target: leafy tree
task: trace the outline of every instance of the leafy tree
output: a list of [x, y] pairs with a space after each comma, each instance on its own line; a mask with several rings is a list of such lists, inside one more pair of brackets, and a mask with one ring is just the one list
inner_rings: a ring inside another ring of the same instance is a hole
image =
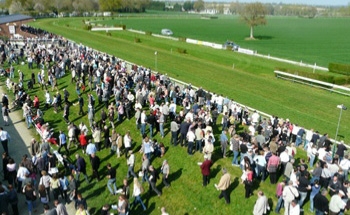
[[116, 11], [121, 8], [122, 2], [121, 0], [99, 0], [99, 7], [101, 11]]
[[201, 11], [205, 9], [204, 5], [204, 1], [202, 0], [196, 0], [198, 1], [194, 2], [193, 7], [193, 9], [197, 11], [197, 12]]
[[262, 3], [257, 2], [255, 3], [250, 3], [245, 5], [243, 9], [240, 13], [240, 15], [242, 19], [250, 28], [250, 38], [253, 39], [254, 39], [253, 32], [255, 27], [259, 25], [265, 25], [267, 22], [265, 16], [267, 13], [266, 9]]
[[175, 3], [173, 7], [173, 10], [176, 11], [182, 11], [182, 6], [180, 4], [176, 3]]
[[194, 6], [193, 8], [194, 4], [194, 3], [190, 1], [186, 1], [185, 3], [184, 1], [183, 8], [185, 11], [189, 11], [193, 10]]

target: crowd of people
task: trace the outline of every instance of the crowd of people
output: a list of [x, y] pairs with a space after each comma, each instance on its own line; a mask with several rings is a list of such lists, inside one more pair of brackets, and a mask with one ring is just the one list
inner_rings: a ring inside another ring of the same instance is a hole
[[[245, 107], [226, 97], [212, 93], [201, 88], [196, 89], [190, 85], [178, 86], [165, 75], [152, 73], [150, 69], [133, 65], [130, 70], [125, 62], [117, 58], [62, 39], [59, 45], [42, 46], [34, 41], [26, 43], [23, 48], [30, 72], [35, 68], [40, 72], [32, 73], [26, 86], [23, 76], [16, 83], [13, 68], [6, 74], [8, 78], [8, 87], [13, 93], [17, 102], [23, 109], [23, 115], [29, 127], [33, 124], [42, 137], [40, 141], [33, 139], [31, 143], [32, 159], [25, 155], [17, 168], [15, 161], [9, 157], [6, 143], [7, 135], [1, 127], [1, 142], [5, 151], [3, 155], [3, 172], [8, 171], [9, 190], [0, 190], [6, 194], [6, 199], [0, 203], [11, 204], [15, 215], [16, 209], [12, 196], [17, 196], [15, 189], [25, 194], [29, 212], [31, 213], [36, 194], [36, 186], [41, 201], [47, 208], [53, 194], [56, 214], [65, 214], [64, 204], [58, 202], [61, 195], [61, 202], [74, 201], [78, 215], [87, 213], [87, 204], [79, 190], [81, 173], [86, 183], [101, 179], [99, 171], [101, 161], [96, 152], [107, 149], [118, 157], [124, 155], [127, 160], [127, 178], [133, 177], [133, 203], [129, 202], [130, 196], [130, 186], [127, 179], [123, 180], [123, 187], [117, 191], [116, 180], [116, 169], [109, 162], [107, 166], [108, 190], [111, 195], [119, 195], [117, 205], [104, 205], [101, 210], [101, 214], [108, 214], [111, 209], [117, 210], [119, 214], [127, 214], [139, 205], [144, 210], [148, 210], [142, 199], [143, 182], [149, 182], [149, 191], [159, 196], [163, 195], [157, 184], [159, 172], [151, 163], [157, 157], [164, 160], [160, 170], [164, 187], [171, 187], [169, 162], [162, 158], [166, 152], [164, 142], [158, 142], [154, 137], [157, 132], [163, 141], [165, 128], [170, 131], [172, 145], [185, 147], [189, 157], [195, 153], [203, 153], [204, 160], [200, 165], [203, 178], [203, 186], [210, 184], [210, 169], [213, 163], [214, 144], [220, 145], [220, 156], [223, 160], [232, 155], [232, 166], [242, 169], [241, 179], [245, 189], [245, 198], [250, 198], [253, 194], [253, 183], [265, 181], [268, 176], [271, 184], [276, 186], [276, 201], [275, 212], [279, 213], [283, 205], [285, 215], [300, 214], [306, 201], [310, 200], [309, 210], [317, 214], [341, 214], [350, 207], [348, 200], [349, 189], [348, 172], [350, 164], [344, 143], [338, 145], [335, 155], [332, 154], [331, 143], [327, 134], [321, 135], [316, 131], [309, 130], [275, 116], [264, 118], [256, 111], [250, 111]], [[141, 172], [134, 172], [135, 160], [132, 134], [128, 131], [124, 135], [114, 129], [124, 120], [135, 119], [135, 126], [142, 136], [141, 150], [142, 156]], [[49, 124], [45, 122], [42, 112], [52, 107], [56, 113], [61, 112], [68, 129], [59, 131], [56, 138]], [[231, 182], [229, 171], [224, 167], [222, 177], [215, 187], [221, 191], [219, 198], [224, 198], [227, 204], [231, 204], [228, 190]], [[253, 214], [265, 214], [271, 208], [263, 191], [259, 190]], [[76, 92], [58, 91], [58, 80], [68, 74]], [[89, 125], [82, 123], [76, 125], [70, 114], [71, 105], [79, 105], [79, 114], [87, 118]], [[25, 91], [30, 86], [38, 86], [45, 91], [45, 98], [40, 98]], [[88, 160], [76, 153], [74, 163], [69, 157], [74, 146], [88, 156]], [[308, 160], [296, 158], [297, 148], [306, 151]], [[59, 148], [55, 154], [48, 143], [58, 144]], [[93, 174], [89, 179], [86, 169], [90, 163]], [[3, 95], [2, 104], [8, 108], [7, 95]], [[63, 163], [64, 171], [58, 172], [57, 163]], [[240, 124], [247, 128], [242, 132], [236, 132]], [[221, 134], [214, 134], [216, 130], [221, 130]], [[331, 197], [330, 201], [326, 198], [329, 192]], [[40, 100], [44, 100], [45, 105], [40, 105]], [[98, 106], [102, 107], [100, 112], [96, 110]], [[91, 133], [92, 139], [86, 138]], [[164, 207], [161, 214], [166, 214]]]

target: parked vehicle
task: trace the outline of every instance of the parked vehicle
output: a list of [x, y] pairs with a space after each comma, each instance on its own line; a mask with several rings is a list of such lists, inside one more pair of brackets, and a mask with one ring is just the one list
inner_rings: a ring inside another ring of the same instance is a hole
[[226, 41], [223, 46], [224, 49], [227, 49], [228, 47], [232, 47], [232, 51], [238, 51], [238, 50], [240, 46], [237, 44], [231, 41]]
[[174, 34], [173, 33], [170, 29], [162, 29], [161, 32], [162, 35], [170, 36]]

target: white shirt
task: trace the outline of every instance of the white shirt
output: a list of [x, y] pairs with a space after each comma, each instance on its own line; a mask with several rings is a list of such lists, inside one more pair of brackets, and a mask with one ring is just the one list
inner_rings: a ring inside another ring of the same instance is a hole
[[291, 204], [289, 210], [289, 215], [300, 215], [300, 208], [299, 204], [297, 204], [293, 207]]
[[127, 135], [125, 135], [124, 138], [124, 147], [126, 148], [130, 148], [131, 146], [131, 138]]
[[27, 174], [31, 174], [30, 173], [27, 168], [23, 167], [19, 167], [17, 174], [17, 177], [19, 181], [23, 181], [25, 179], [25, 175]]
[[187, 134], [187, 138], [189, 142], [194, 142], [194, 141], [196, 137], [194, 133], [195, 132], [189, 131]]
[[141, 114], [141, 124], [145, 124], [146, 122], [145, 123], [146, 118], [146, 115], [143, 111]]
[[260, 115], [256, 112], [253, 113], [251, 119], [252, 117], [252, 122], [254, 123], [258, 123], [259, 121]]
[[290, 158], [287, 152], [285, 151], [280, 154], [280, 158], [281, 162], [289, 162]]
[[0, 132], [0, 140], [3, 141], [4, 141], [10, 138], [10, 137], [7, 131], [4, 130]]

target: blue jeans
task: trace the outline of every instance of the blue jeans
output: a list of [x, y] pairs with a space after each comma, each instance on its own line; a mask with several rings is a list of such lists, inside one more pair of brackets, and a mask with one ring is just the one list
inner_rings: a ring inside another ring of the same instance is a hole
[[304, 202], [304, 200], [305, 200], [307, 196], [307, 192], [299, 192], [300, 198], [298, 203], [301, 209], [302, 207], [302, 206]]
[[28, 128], [30, 128], [32, 123], [32, 119], [30, 115], [28, 116], [26, 116], [27, 129]]
[[32, 213], [32, 211], [34, 206], [34, 202], [30, 200], [26, 200], [28, 209], [28, 212]]
[[159, 128], [161, 136], [164, 137], [164, 124], [163, 123], [159, 123]]
[[307, 147], [309, 143], [309, 141], [305, 139], [304, 144], [304, 149], [307, 150]]
[[196, 140], [196, 151], [198, 151], [202, 152], [202, 140]]
[[145, 209], [146, 211], [146, 207], [143, 202], [140, 196], [140, 195], [136, 196], [135, 197], [135, 198], [132, 204], [132, 206], [135, 206], [135, 204], [140, 203], [144, 211]]
[[144, 123], [142, 124], [141, 125], [141, 134], [144, 135], [145, 133], [146, 128], [146, 124]]
[[128, 166], [127, 178], [131, 177], [130, 176], [130, 174], [135, 178], [136, 177], [137, 179], [137, 176], [134, 171], [134, 166]]
[[278, 199], [278, 201], [276, 205], [275, 212], [278, 213], [279, 213], [280, 210], [283, 206], [283, 196], [281, 195]]
[[301, 136], [297, 135], [295, 143], [295, 144], [298, 148], [299, 144], [303, 143], [302, 142], [302, 140]]
[[312, 168], [314, 164], [315, 156], [316, 155], [311, 155], [310, 158], [309, 164], [309, 168]]
[[238, 161], [239, 151], [233, 151], [233, 157], [232, 164], [238, 165]]
[[113, 179], [108, 179], [107, 186], [109, 190], [112, 195], [116, 194], [117, 189], [116, 185], [115, 181], [116, 183], [116, 179], [115, 178]]
[[314, 201], [313, 201], [315, 196], [310, 196], [310, 209], [313, 213], [314, 209]]

